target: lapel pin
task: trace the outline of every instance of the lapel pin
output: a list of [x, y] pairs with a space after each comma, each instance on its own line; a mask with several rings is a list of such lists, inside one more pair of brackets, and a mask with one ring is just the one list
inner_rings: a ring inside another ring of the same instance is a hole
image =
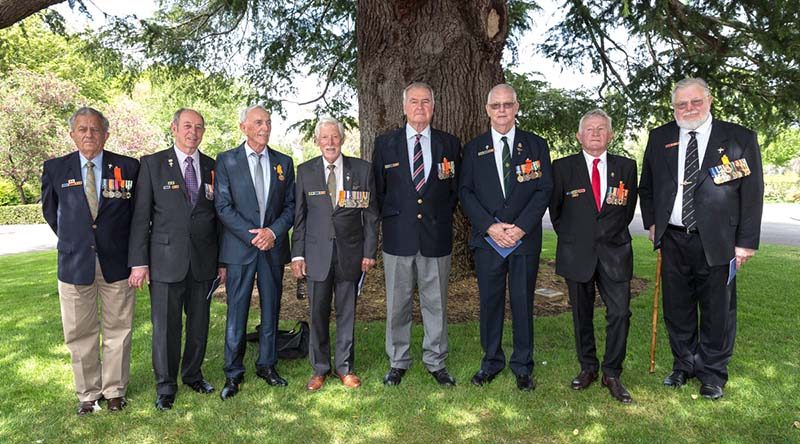
[[521, 155], [522, 149], [522, 144], [520, 143], [518, 143], [516, 149], [519, 155], [520, 153]]
[[113, 167], [113, 165], [109, 163], [108, 166], [109, 169], [112, 169]]
[[610, 175], [612, 178], [615, 176], [615, 173], [612, 171]]
[[173, 159], [170, 158], [169, 157], [168, 162], [169, 167], [173, 167]]
[[719, 147], [717, 151], [718, 151], [718, 153], [722, 154], [725, 150], [725, 148], [721, 147]]

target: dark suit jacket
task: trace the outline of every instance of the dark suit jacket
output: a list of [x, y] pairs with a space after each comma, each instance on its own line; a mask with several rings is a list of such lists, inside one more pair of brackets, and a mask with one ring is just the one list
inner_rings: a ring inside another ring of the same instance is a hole
[[554, 187], [550, 203], [549, 214], [558, 238], [556, 257], [556, 274], [577, 282], [588, 282], [592, 277], [599, 262], [611, 279], [618, 282], [628, 281], [632, 278], [633, 258], [630, 233], [628, 227], [634, 215], [637, 199], [637, 173], [635, 160], [607, 153], [607, 187], [618, 188], [621, 181], [629, 191], [626, 205], [613, 205], [606, 203], [607, 190], [601, 190], [602, 206], [598, 213], [592, 190], [591, 182], [583, 152], [553, 161], [553, 173]]
[[474, 139], [465, 146], [462, 171], [460, 179], [460, 197], [463, 209], [472, 224], [471, 236], [469, 243], [471, 248], [492, 248], [484, 238], [487, 230], [497, 219], [505, 223], [513, 223], [527, 233], [522, 239], [522, 244], [511, 254], [539, 254], [541, 247], [541, 219], [548, 206], [553, 185], [550, 158], [547, 143], [544, 139], [532, 133], [524, 131], [517, 127], [515, 131], [515, 138], [511, 146], [512, 166], [524, 164], [528, 158], [532, 161], [540, 160], [542, 177], [520, 183], [514, 179], [506, 197], [504, 197], [494, 158], [494, 153], [477, 154], [493, 147], [491, 131], [483, 134]]
[[[224, 264], [248, 264], [255, 260], [259, 250], [250, 243], [254, 236], [248, 230], [260, 227], [258, 203], [245, 151], [244, 143], [236, 148], [221, 153], [217, 156], [216, 167], [215, 204], [218, 216], [223, 226], [219, 261]], [[270, 185], [263, 227], [269, 228], [274, 232], [276, 239], [274, 247], [267, 251], [267, 259], [273, 267], [290, 263], [290, 256], [288, 232], [292, 227], [295, 208], [295, 184], [293, 163], [290, 157], [267, 147], [270, 165]], [[279, 176], [277, 168], [280, 164], [283, 174]]]
[[370, 193], [368, 208], [345, 208], [337, 206], [334, 211], [327, 192], [326, 173], [321, 155], [298, 166], [296, 188], [296, 209], [294, 227], [292, 238], [292, 257], [304, 256], [306, 262], [308, 278], [315, 281], [324, 281], [330, 270], [334, 240], [330, 236], [335, 233], [335, 242], [337, 254], [337, 275], [346, 280], [355, 281], [360, 278], [362, 258], [375, 258], [377, 246], [377, 222], [378, 216], [374, 180], [370, 164], [364, 160], [343, 156], [343, 187], [345, 191], [365, 191]]
[[[449, 255], [452, 250], [452, 235], [453, 215], [458, 199], [457, 181], [461, 167], [460, 143], [457, 138], [447, 133], [431, 128], [431, 145], [432, 165], [424, 186], [419, 193], [415, 190], [410, 170], [405, 125], [403, 127], [380, 136], [375, 140], [372, 166], [374, 171], [377, 199], [382, 219], [383, 249], [386, 253], [399, 256], [411, 256], [419, 253], [427, 257], [439, 257]], [[455, 178], [439, 179], [437, 166], [445, 159], [455, 162]]]
[[213, 192], [207, 188], [212, 184], [213, 159], [200, 152], [200, 186], [196, 205], [192, 207], [188, 199], [182, 169], [173, 147], [155, 154], [142, 157], [136, 189], [134, 214], [132, 222], [128, 260], [130, 266], [149, 265], [151, 280], [169, 283], [181, 282], [186, 277], [190, 264], [194, 281], [213, 280], [217, 273], [218, 236], [216, 216], [213, 199]]
[[[694, 194], [697, 226], [707, 261], [712, 266], [726, 265], [735, 256], [734, 246], [757, 249], [759, 245], [764, 190], [760, 151], [755, 133], [741, 126], [713, 119], [711, 132]], [[678, 189], [677, 182], [679, 127], [672, 121], [651, 131], [645, 153], [640, 186], [641, 209], [645, 230], [655, 223], [655, 248], [659, 248], [661, 239], [667, 227]], [[732, 161], [745, 158], [752, 173], [740, 179], [717, 185], [710, 176], [708, 169], [721, 164], [723, 153]]]
[[[129, 231], [133, 208], [133, 199], [100, 197], [97, 218], [92, 220], [82, 181], [79, 153], [75, 151], [62, 157], [49, 160], [44, 163], [42, 179], [42, 207], [44, 217], [58, 237], [58, 279], [66, 283], [77, 285], [89, 285], [95, 281], [95, 257], [99, 258], [103, 276], [108, 283], [128, 278], [130, 273], [127, 263]], [[135, 159], [103, 150], [102, 179], [114, 179], [114, 167], [121, 167], [122, 180], [132, 180], [135, 184], [140, 163]], [[69, 180], [82, 183], [76, 186], [66, 186]]]

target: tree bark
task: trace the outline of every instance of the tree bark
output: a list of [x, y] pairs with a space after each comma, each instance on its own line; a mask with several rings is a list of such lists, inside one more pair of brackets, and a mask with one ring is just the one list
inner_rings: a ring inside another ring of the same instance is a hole
[[0, 29], [6, 28], [41, 10], [64, 1], [65, 0], [29, 0], [25, 1], [15, 0], [0, 0]]
[[[457, 136], [463, 144], [488, 129], [488, 119], [484, 107], [489, 88], [505, 80], [500, 62], [508, 34], [508, 13], [506, 0], [359, 0], [357, 4], [356, 28], [358, 52], [357, 75], [362, 159], [371, 160], [375, 136], [405, 124], [402, 106], [402, 90], [413, 81], [422, 81], [431, 85], [434, 91], [435, 105], [432, 126]], [[470, 225], [459, 209], [454, 225], [453, 269], [456, 273], [471, 269], [467, 244]]]

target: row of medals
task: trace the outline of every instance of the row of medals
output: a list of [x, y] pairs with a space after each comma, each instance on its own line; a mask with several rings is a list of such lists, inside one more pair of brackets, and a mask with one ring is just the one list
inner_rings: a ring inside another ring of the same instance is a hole
[[346, 208], [364, 208], [368, 207], [369, 201], [369, 191], [342, 191], [342, 194], [340, 194], [340, 206]]
[[132, 188], [133, 182], [132, 180], [122, 180], [124, 186], [118, 186], [117, 182], [113, 179], [108, 180], [103, 180], [103, 187], [102, 196], [106, 198], [122, 198], [129, 199], [133, 196], [129, 190]]

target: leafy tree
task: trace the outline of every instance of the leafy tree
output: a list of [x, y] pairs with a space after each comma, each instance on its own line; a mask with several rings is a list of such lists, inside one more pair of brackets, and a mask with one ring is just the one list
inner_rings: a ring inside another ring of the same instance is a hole
[[770, 164], [777, 166], [787, 166], [791, 160], [800, 157], [800, 128], [790, 128], [779, 134], [774, 142], [763, 150], [762, 154], [764, 162]]

